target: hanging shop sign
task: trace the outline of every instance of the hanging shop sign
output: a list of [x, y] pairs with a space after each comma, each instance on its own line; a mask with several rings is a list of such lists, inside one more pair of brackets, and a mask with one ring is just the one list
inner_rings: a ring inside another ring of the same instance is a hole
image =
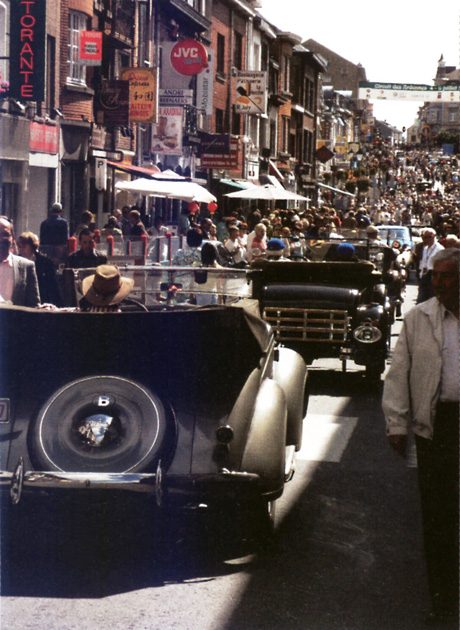
[[95, 174], [95, 188], [99, 191], [105, 190], [107, 187], [107, 159], [98, 157], [99, 158], [95, 158], [94, 164]]
[[89, 66], [100, 66], [102, 63], [102, 32], [94, 31], [80, 31], [80, 41], [79, 56], [81, 64]]
[[384, 100], [434, 102], [460, 102], [460, 86], [447, 85], [439, 86], [434, 86], [413, 84], [377, 83], [371, 82], [359, 82], [358, 99], [379, 100]]
[[189, 76], [199, 75], [208, 65], [208, 54], [204, 45], [197, 41], [192, 39], [186, 39], [178, 42], [171, 48], [170, 58], [171, 64], [175, 71], [182, 75]]
[[156, 122], [157, 118], [157, 71], [153, 68], [121, 68], [121, 79], [129, 82], [129, 104], [130, 118], [131, 122]]
[[100, 90], [97, 94], [97, 108], [103, 115], [103, 123], [107, 126], [127, 126], [130, 121], [129, 115], [130, 111], [130, 105], [129, 96], [130, 90], [128, 81], [118, 80], [108, 80], [103, 82]]
[[206, 168], [227, 169], [234, 170], [239, 167], [239, 141], [237, 137], [230, 137], [230, 145], [229, 152], [225, 154], [220, 152], [218, 148], [212, 146], [202, 147], [201, 160], [201, 167]]
[[57, 125], [53, 125], [31, 121], [30, 126], [30, 151], [51, 154], [57, 154], [59, 145], [59, 128]]
[[44, 101], [45, 79], [46, 37], [46, 0], [11, 0], [10, 7], [10, 77], [9, 96], [24, 101], [40, 102]]
[[203, 70], [197, 77], [196, 92], [196, 106], [198, 112], [204, 115], [212, 115], [213, 111], [213, 91], [214, 77], [215, 57], [213, 51], [208, 50], [208, 67]]
[[235, 111], [239, 113], [252, 114], [266, 114], [267, 106], [267, 99], [266, 72], [262, 71], [238, 71], [236, 75], [236, 88]]
[[183, 107], [166, 106], [158, 108], [158, 122], [154, 127], [152, 141], [152, 152], [167, 155], [182, 155]]

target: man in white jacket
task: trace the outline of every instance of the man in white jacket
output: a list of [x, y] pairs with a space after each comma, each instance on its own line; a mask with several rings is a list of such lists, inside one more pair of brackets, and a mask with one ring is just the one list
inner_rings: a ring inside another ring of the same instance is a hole
[[432, 279], [435, 296], [412, 309], [406, 317], [393, 354], [391, 367], [386, 378], [383, 396], [383, 408], [386, 419], [389, 445], [400, 455], [405, 458], [409, 423], [415, 436], [426, 560], [432, 607], [426, 622], [434, 624], [458, 617], [459, 594], [458, 590], [459, 550], [458, 546], [459, 510], [458, 496], [459, 464], [458, 440], [459, 430], [459, 249], [447, 249], [439, 252], [433, 257]]

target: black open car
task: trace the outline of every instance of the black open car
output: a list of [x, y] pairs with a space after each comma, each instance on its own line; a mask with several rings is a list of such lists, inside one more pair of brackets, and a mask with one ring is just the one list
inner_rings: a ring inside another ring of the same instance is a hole
[[[246, 271], [203, 271], [154, 267], [132, 267], [121, 272], [135, 278], [132, 300], [120, 305], [120, 312], [106, 313], [33, 309], [0, 305], [0, 436], [0, 488], [9, 492], [14, 503], [25, 501], [27, 493], [53, 491], [84, 493], [99, 489], [144, 492], [160, 506], [184, 509], [242, 507], [269, 519], [273, 502], [282, 494], [285, 482], [293, 476], [295, 451], [300, 449], [306, 402], [306, 366], [299, 354], [287, 348], [277, 348], [273, 331], [260, 317], [257, 303], [247, 298], [253, 288]], [[186, 281], [196, 303], [199, 294], [216, 296], [207, 283], [214, 274], [220, 280], [217, 304], [199, 307], [186, 301]], [[95, 270], [69, 270], [68, 294], [77, 306], [82, 277]], [[184, 289], [182, 298], [175, 292], [180, 281]]]

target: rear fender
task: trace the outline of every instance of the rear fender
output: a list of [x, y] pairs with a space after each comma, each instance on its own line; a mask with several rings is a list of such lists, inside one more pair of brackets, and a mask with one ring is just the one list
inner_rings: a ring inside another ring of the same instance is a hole
[[287, 411], [286, 398], [282, 389], [277, 383], [270, 379], [266, 379], [261, 386], [256, 401], [249, 431], [241, 462], [241, 471], [258, 474], [263, 482], [263, 492], [277, 492], [282, 490], [284, 483]]
[[287, 420], [286, 445], [295, 445], [297, 451], [300, 449], [302, 440], [302, 432], [303, 420], [306, 408], [306, 395], [307, 369], [304, 359], [296, 352], [287, 348], [278, 348], [278, 360], [274, 362], [274, 372], [273, 377], [283, 390], [286, 398], [287, 412]]

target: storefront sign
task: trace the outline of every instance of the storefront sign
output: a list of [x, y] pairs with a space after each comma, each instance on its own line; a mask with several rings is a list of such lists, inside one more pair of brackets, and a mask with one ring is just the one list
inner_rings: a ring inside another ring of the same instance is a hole
[[103, 112], [103, 121], [106, 126], [125, 126], [129, 124], [129, 113], [130, 109], [129, 94], [129, 82], [121, 80], [112, 80], [108, 81], [104, 81], [100, 90], [97, 95], [97, 106], [99, 110]]
[[92, 66], [98, 66], [102, 64], [102, 32], [92, 31], [80, 31], [80, 62], [85, 65]]
[[224, 154], [217, 152], [212, 152], [212, 149], [202, 150], [201, 159], [201, 167], [204, 168], [231, 169], [231, 170], [239, 168], [239, 162], [238, 158], [239, 154], [239, 142], [237, 137], [231, 137], [230, 142], [230, 150], [228, 154]]
[[46, 46], [46, 0], [11, 0], [10, 7], [10, 88], [9, 95], [23, 101], [43, 102], [44, 98]]
[[206, 48], [198, 41], [191, 39], [186, 39], [176, 43], [171, 50], [170, 57], [171, 63], [175, 71], [182, 75], [191, 76], [201, 73], [208, 66], [208, 54]]
[[235, 112], [249, 114], [266, 114], [267, 104], [266, 71], [238, 71], [236, 77], [236, 89]]
[[158, 121], [153, 131], [152, 146], [152, 152], [167, 155], [181, 155], [182, 151], [183, 107], [166, 106], [158, 108]]
[[35, 122], [30, 122], [30, 151], [51, 154], [57, 154], [59, 145], [59, 126]]
[[159, 106], [166, 106], [177, 105], [181, 106], [188, 105], [193, 105], [193, 90], [189, 89], [178, 89], [171, 88], [167, 89], [159, 89]]
[[156, 118], [157, 110], [156, 106], [157, 102], [157, 94], [156, 69], [148, 68], [122, 68], [121, 73], [122, 80], [129, 82], [130, 121], [135, 122], [156, 122]]

